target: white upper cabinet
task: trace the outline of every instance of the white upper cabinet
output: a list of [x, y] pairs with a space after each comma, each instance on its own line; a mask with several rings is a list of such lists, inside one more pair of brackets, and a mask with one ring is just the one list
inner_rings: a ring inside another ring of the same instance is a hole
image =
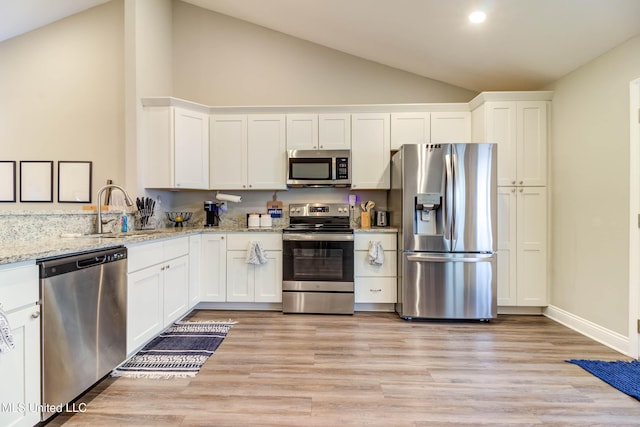
[[429, 112], [391, 113], [391, 150], [397, 150], [404, 144], [433, 143], [446, 143], [467, 142], [471, 142], [471, 112], [460, 111], [458, 112]]
[[210, 162], [211, 168], [209, 185], [212, 190], [286, 189], [286, 154], [285, 115], [256, 114], [254, 115], [211, 115], [211, 153]]
[[390, 189], [390, 113], [362, 113], [352, 115], [352, 188], [360, 190], [371, 189]]
[[318, 149], [318, 114], [288, 114], [286, 117], [286, 142], [287, 150], [305, 150]]
[[287, 123], [286, 140], [287, 150], [330, 150], [351, 149], [351, 131], [350, 114], [287, 114]]
[[471, 112], [431, 112], [431, 143], [465, 143], [471, 141]]
[[144, 187], [149, 188], [208, 189], [209, 181], [209, 118], [208, 114], [179, 107], [162, 106], [144, 108], [147, 124], [147, 137], [142, 148], [140, 162], [143, 171], [141, 175]]
[[478, 114], [479, 119], [475, 120], [474, 138], [475, 142], [495, 142], [498, 146], [498, 186], [545, 186], [547, 182], [547, 129], [548, 101], [492, 101], [487, 102], [473, 113]]
[[286, 189], [286, 148], [285, 115], [248, 115], [248, 134], [247, 185], [249, 189]]
[[319, 135], [319, 149], [334, 150], [347, 150], [351, 148], [351, 114], [320, 114], [318, 119]]
[[429, 143], [431, 140], [431, 113], [425, 112], [417, 112], [413, 113], [391, 113], [391, 150], [398, 150], [404, 144], [410, 144]]
[[210, 160], [210, 188], [222, 190], [231, 189], [246, 189], [247, 181], [247, 115], [211, 115], [210, 120], [211, 155]]

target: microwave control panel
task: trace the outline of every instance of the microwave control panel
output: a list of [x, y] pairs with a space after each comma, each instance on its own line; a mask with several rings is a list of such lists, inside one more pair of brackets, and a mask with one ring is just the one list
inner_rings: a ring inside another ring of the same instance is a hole
[[349, 158], [347, 157], [337, 157], [336, 160], [336, 179], [341, 180], [349, 179], [348, 168]]

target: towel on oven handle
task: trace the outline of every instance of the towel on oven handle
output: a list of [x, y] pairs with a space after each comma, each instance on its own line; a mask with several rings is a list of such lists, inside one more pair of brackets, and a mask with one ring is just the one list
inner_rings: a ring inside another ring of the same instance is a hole
[[10, 351], [15, 348], [15, 345], [7, 315], [4, 310], [2, 305], [0, 302], [0, 353], [5, 353]]
[[246, 264], [252, 264], [257, 265], [266, 264], [268, 260], [267, 257], [266, 252], [263, 247], [261, 241], [250, 241], [246, 257]]
[[384, 249], [380, 241], [369, 241], [368, 260], [370, 264], [375, 265], [382, 265], [384, 262]]

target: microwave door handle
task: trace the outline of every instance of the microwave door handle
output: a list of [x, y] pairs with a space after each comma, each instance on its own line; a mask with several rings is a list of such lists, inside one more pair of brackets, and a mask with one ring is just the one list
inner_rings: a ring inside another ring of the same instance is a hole
[[331, 179], [335, 181], [337, 177], [337, 171], [336, 166], [337, 168], [336, 161], [336, 157], [332, 157], [331, 160]]

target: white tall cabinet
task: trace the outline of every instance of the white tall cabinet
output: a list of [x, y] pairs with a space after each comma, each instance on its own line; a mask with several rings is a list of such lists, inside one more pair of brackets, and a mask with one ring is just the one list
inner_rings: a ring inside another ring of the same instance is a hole
[[496, 142], [498, 151], [498, 243], [498, 306], [543, 307], [548, 305], [548, 232], [547, 163], [549, 112], [552, 92], [488, 92], [480, 95], [471, 102], [472, 114], [472, 138], [474, 142]]

